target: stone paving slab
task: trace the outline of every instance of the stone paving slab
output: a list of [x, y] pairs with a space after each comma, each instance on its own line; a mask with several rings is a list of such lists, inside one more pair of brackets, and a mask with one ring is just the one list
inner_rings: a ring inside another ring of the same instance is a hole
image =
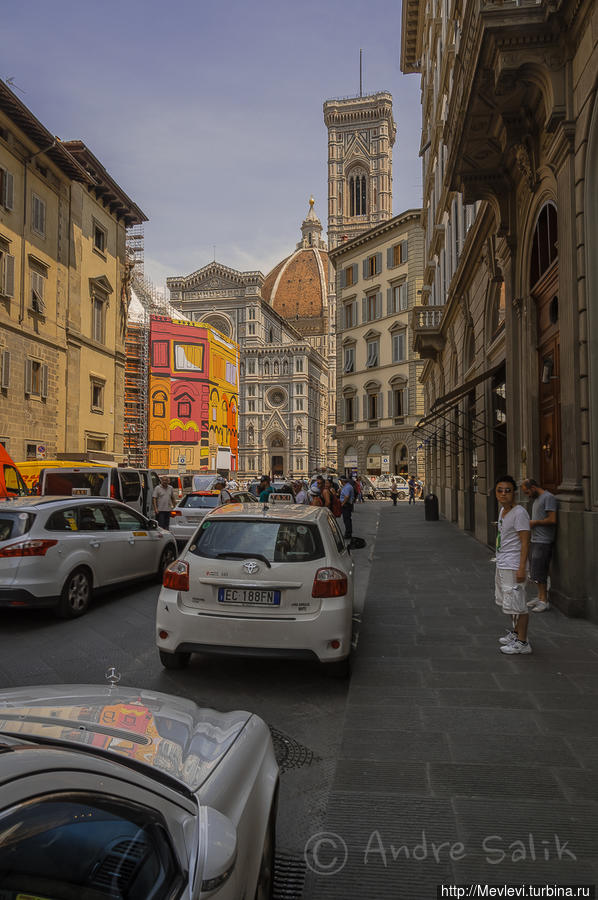
[[[596, 883], [598, 872], [598, 628], [587, 621], [568, 619], [555, 610], [530, 617], [531, 655], [514, 658], [499, 653], [498, 638], [510, 623], [493, 602], [494, 567], [490, 550], [446, 521], [425, 523], [423, 507], [394, 506], [378, 504], [380, 519], [358, 646], [346, 706], [342, 740], [323, 830], [339, 838], [337, 866], [328, 867], [326, 875], [309, 865], [303, 897], [309, 900], [344, 898], [419, 900], [435, 897], [439, 883]], [[360, 515], [373, 515], [375, 503], [360, 511]]]

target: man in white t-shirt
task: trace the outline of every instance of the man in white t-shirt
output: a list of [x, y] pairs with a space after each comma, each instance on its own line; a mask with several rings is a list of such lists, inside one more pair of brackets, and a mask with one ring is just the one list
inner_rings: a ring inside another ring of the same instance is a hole
[[499, 642], [501, 652], [508, 655], [532, 653], [532, 649], [527, 639], [529, 612], [526, 601], [527, 563], [530, 539], [530, 522], [528, 512], [522, 507], [515, 503], [516, 482], [509, 474], [498, 478], [495, 487], [495, 494], [500, 507], [498, 518], [498, 530], [496, 544], [495, 600], [505, 613], [512, 617], [512, 628]]

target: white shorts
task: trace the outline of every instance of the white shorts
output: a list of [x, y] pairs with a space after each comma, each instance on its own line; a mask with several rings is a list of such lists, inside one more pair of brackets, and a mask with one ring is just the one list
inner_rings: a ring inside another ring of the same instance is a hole
[[497, 605], [501, 606], [504, 613], [511, 615], [527, 614], [529, 611], [527, 605], [526, 582], [517, 583], [516, 576], [516, 570], [502, 569], [497, 568], [495, 578], [495, 600]]

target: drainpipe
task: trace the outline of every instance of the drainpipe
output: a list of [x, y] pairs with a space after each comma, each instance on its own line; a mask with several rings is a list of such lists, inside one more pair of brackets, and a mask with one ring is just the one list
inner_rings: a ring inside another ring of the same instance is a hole
[[27, 220], [27, 173], [29, 163], [38, 156], [51, 150], [56, 144], [58, 139], [55, 137], [52, 143], [25, 158], [24, 163], [23, 198], [23, 219], [22, 238], [21, 261], [21, 282], [19, 324], [23, 323], [25, 316], [25, 231]]

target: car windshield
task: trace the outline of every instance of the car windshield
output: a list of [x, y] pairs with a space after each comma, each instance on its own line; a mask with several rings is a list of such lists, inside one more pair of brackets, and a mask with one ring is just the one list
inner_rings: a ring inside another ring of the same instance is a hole
[[249, 557], [253, 555], [265, 558], [270, 562], [293, 562], [314, 560], [324, 557], [323, 543], [317, 526], [300, 522], [279, 522], [271, 520], [234, 520], [229, 519], [220, 521], [206, 520], [199, 529], [195, 543], [191, 545], [190, 552], [197, 556], [212, 558], [226, 558], [228, 554], [233, 558]]
[[180, 507], [193, 508], [214, 508], [219, 505], [219, 501], [220, 499], [218, 495], [196, 496], [198, 495], [187, 495], [179, 504]]
[[9, 512], [4, 510], [0, 512], [0, 543], [7, 540], [18, 537], [27, 533], [30, 529], [35, 517], [34, 515], [19, 511]]
[[57, 471], [46, 471], [43, 491], [44, 495], [57, 495], [78, 494], [94, 496], [108, 495], [103, 489], [104, 482], [108, 476], [106, 472], [66, 472], [59, 470]]

